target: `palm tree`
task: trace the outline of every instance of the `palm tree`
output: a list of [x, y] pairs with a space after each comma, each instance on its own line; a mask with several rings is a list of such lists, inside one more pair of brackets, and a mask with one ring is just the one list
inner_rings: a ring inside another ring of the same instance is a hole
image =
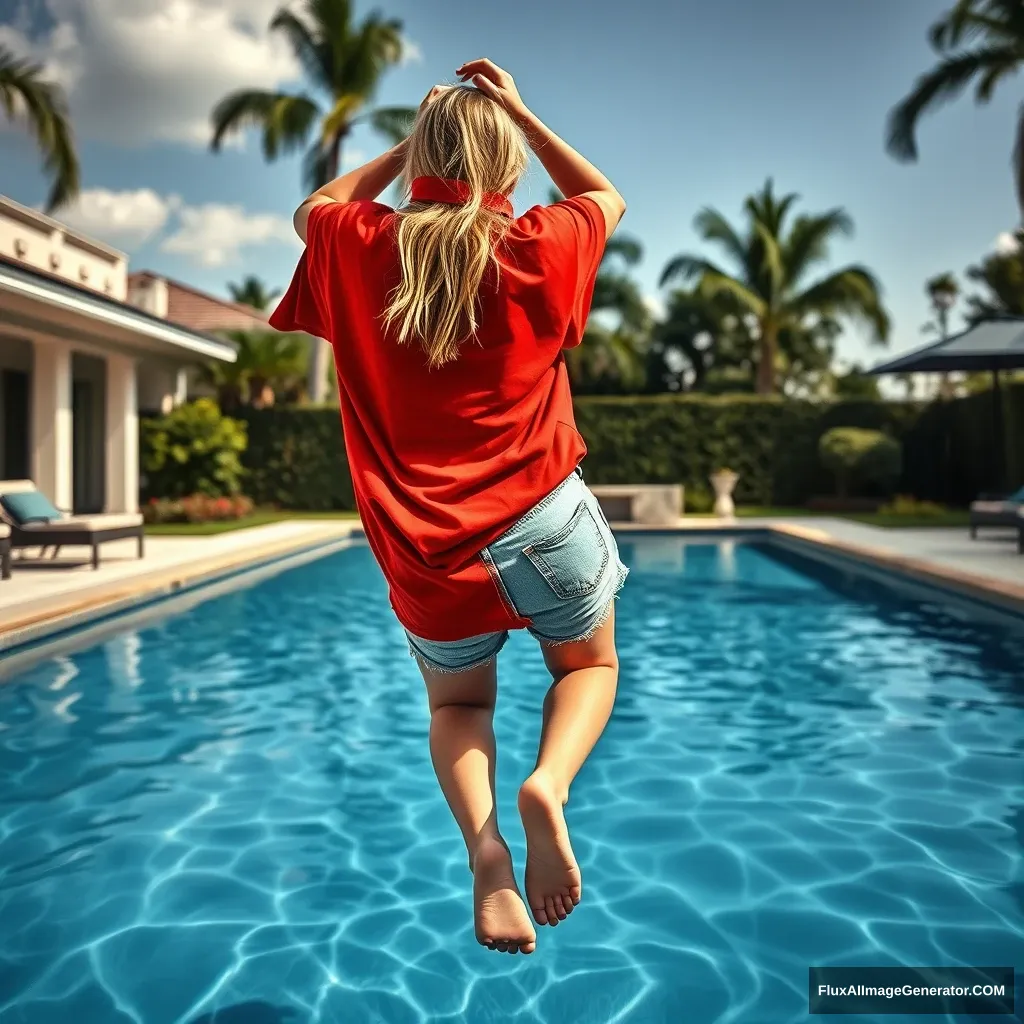
[[[921, 116], [958, 97], [973, 82], [975, 103], [987, 104], [999, 82], [1019, 71], [1024, 58], [1024, 5], [1018, 0], [959, 0], [929, 30], [929, 41], [939, 60], [932, 68], [918, 78], [912, 90], [889, 114], [887, 151], [896, 158], [907, 163], [918, 158], [916, 131]], [[1024, 212], [1024, 109], [1023, 105], [1018, 116], [1016, 145], [1013, 160], [1018, 202]]]
[[384, 72], [402, 57], [401, 22], [372, 13], [357, 24], [352, 23], [351, 0], [304, 0], [299, 13], [282, 6], [271, 20], [270, 28], [285, 35], [314, 90], [327, 98], [323, 107], [305, 92], [297, 94], [247, 89], [236, 91], [219, 102], [212, 113], [212, 149], [218, 152], [227, 135], [250, 126], [261, 130], [263, 153], [268, 161], [308, 145], [304, 161], [305, 189], [310, 193], [339, 175], [342, 145], [356, 125], [364, 122], [396, 142], [407, 135], [416, 111], [402, 106], [366, 110]]
[[246, 404], [256, 408], [272, 404], [278, 393], [294, 392], [305, 374], [308, 352], [303, 335], [285, 334], [269, 330], [264, 331], [256, 330], [226, 330], [219, 333], [236, 348], [237, 358], [234, 363], [210, 362], [200, 367], [200, 379], [215, 390], [223, 413], [231, 413]]
[[44, 158], [44, 165], [53, 182], [46, 203], [46, 211], [50, 212], [74, 199], [80, 191], [80, 168], [74, 145], [64, 92], [57, 84], [44, 80], [41, 66], [15, 56], [7, 47], [0, 45], [0, 105], [10, 120], [25, 119], [35, 138]]
[[996, 316], [1024, 316], [1024, 231], [1018, 231], [1015, 236], [1016, 245], [1003, 251], [990, 253], [978, 264], [967, 268], [964, 276], [982, 287], [984, 292], [967, 296], [968, 311], [965, 318], [972, 325], [984, 319]]
[[262, 280], [254, 275], [247, 275], [240, 284], [229, 283], [228, 288], [233, 300], [238, 303], [248, 305], [260, 311], [266, 311], [275, 298], [281, 294], [279, 289], [268, 290]]
[[807, 278], [814, 267], [828, 259], [829, 244], [835, 237], [852, 233], [852, 222], [844, 210], [837, 208], [822, 214], [788, 217], [798, 195], [775, 196], [770, 178], [760, 193], [748, 197], [744, 207], [748, 225], [740, 235], [720, 213], [707, 207], [696, 216], [695, 228], [705, 241], [718, 243], [734, 266], [733, 274], [703, 256], [684, 254], [672, 258], [661, 275], [662, 286], [674, 280], [695, 281], [705, 295], [729, 294], [752, 320], [758, 346], [757, 391], [762, 394], [775, 393], [781, 339], [798, 339], [806, 333], [829, 335], [829, 331], [815, 332], [814, 325], [845, 316], [864, 322], [873, 330], [875, 340], [883, 344], [888, 339], [889, 317], [881, 304], [878, 280], [865, 267], [851, 264], [807, 285]]
[[[959, 295], [959, 285], [954, 275], [948, 271], [928, 279], [925, 289], [931, 303], [934, 319], [923, 326], [924, 332], [937, 332], [940, 338], [944, 340], [949, 336], [949, 320], [952, 309]], [[953, 390], [948, 373], [940, 373], [939, 393], [943, 397], [952, 397]]]

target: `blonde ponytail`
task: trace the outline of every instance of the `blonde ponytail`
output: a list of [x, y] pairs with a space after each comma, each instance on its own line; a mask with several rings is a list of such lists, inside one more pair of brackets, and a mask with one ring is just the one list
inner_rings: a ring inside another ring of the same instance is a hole
[[482, 205], [483, 193], [510, 193], [527, 166], [527, 149], [521, 132], [501, 106], [476, 89], [454, 86], [432, 102], [421, 115], [411, 137], [405, 173], [406, 185], [416, 177], [427, 176], [462, 180], [469, 186], [470, 200], [463, 205], [429, 202], [413, 203], [398, 212], [397, 246], [401, 265], [401, 282], [391, 295], [383, 320], [401, 344], [419, 342], [432, 369], [457, 359], [463, 343], [478, 330], [480, 291], [489, 266], [493, 268], [495, 285], [499, 269], [495, 250], [509, 223], [507, 217]]

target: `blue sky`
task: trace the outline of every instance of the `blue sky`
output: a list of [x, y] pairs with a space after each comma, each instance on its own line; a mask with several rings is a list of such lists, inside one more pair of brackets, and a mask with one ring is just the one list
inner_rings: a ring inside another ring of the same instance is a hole
[[[893, 162], [882, 148], [886, 113], [931, 62], [925, 30], [951, 0], [741, 0], [568, 4], [523, 0], [513, 7], [467, 0], [380, 0], [385, 13], [403, 20], [410, 58], [387, 75], [376, 101], [415, 105], [433, 83], [452, 79], [458, 63], [487, 55], [513, 72], [526, 100], [548, 124], [603, 168], [630, 205], [622, 229], [642, 240], [647, 255], [635, 274], [649, 296], [656, 297], [659, 273], [672, 254], [701, 247], [691, 225], [696, 212], [707, 204], [737, 218], [743, 198], [772, 175], [779, 190], [800, 193], [804, 210], [845, 206], [856, 224], [855, 237], [836, 246], [831, 263], [863, 262], [879, 274], [894, 322], [891, 352], [922, 344], [921, 326], [929, 316], [922, 283], [935, 272], [962, 272], [1017, 223], [1009, 163], [1018, 94], [1010, 81], [989, 107], [977, 108], [965, 97], [927, 121], [920, 136], [921, 161], [910, 167]], [[80, 139], [86, 195], [67, 220], [129, 251], [132, 269], [154, 269], [222, 295], [227, 282], [254, 272], [276, 286], [285, 285], [298, 253], [287, 223], [302, 194], [298, 157], [266, 165], [253, 139], [218, 156], [204, 146], [206, 112], [233, 87], [284, 84], [295, 74], [286, 50], [265, 33], [277, 0], [5, 0], [0, 3], [0, 41], [45, 60], [68, 86]], [[36, 154], [27, 135], [0, 129], [0, 191], [32, 206], [45, 194]], [[518, 208], [547, 199], [547, 177], [535, 166], [516, 197]], [[852, 330], [840, 344], [844, 357], [871, 362], [879, 356]], [[385, 144], [367, 132], [356, 132], [348, 158], [376, 156]]]

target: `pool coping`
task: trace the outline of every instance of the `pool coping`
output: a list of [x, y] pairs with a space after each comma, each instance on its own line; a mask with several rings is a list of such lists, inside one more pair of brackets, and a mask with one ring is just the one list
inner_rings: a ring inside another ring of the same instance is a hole
[[[178, 565], [84, 588], [63, 598], [47, 597], [31, 603], [20, 615], [0, 626], [0, 664], [26, 653], [44, 643], [172, 598], [208, 588], [236, 577], [249, 577], [261, 569], [291, 559], [320, 557], [364, 537], [362, 524], [355, 520], [344, 523], [335, 522], [282, 540], [244, 547], [218, 555], [206, 555]], [[613, 523], [614, 530], [623, 535], [635, 534], [691, 537], [695, 539], [763, 539], [797, 547], [806, 553], [878, 570], [1018, 615], [1024, 615], [1024, 582], [1020, 586], [986, 576], [971, 574], [932, 561], [895, 554], [891, 551], [836, 538], [824, 530], [784, 521], [748, 525], [741, 522], [712, 522], [653, 525], [630, 523]]]
[[285, 559], [310, 553], [325, 554], [332, 548], [363, 537], [362, 525], [357, 521], [312, 527], [294, 536], [238, 548], [232, 551], [202, 555], [185, 562], [82, 588], [70, 594], [41, 598], [27, 604], [20, 613], [6, 620], [0, 627], [0, 661], [24, 648], [131, 610], [206, 587], [231, 577], [245, 575]]

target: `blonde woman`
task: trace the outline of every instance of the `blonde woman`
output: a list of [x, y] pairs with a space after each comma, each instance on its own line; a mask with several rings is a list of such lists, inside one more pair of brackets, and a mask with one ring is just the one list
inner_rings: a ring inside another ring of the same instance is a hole
[[[553, 681], [544, 703], [537, 767], [520, 789], [519, 804], [527, 838], [526, 897], [537, 924], [557, 925], [580, 901], [582, 884], [563, 814], [571, 783], [606, 725], [618, 683], [612, 602], [626, 575], [608, 524], [578, 470], [586, 448], [576, 429], [563, 350], [581, 343], [603, 247], [626, 209], [622, 198], [605, 176], [536, 118], [522, 100], [510, 75], [487, 60], [474, 60], [456, 70], [462, 85], [430, 90], [408, 141], [313, 193], [295, 213], [295, 228], [307, 247], [289, 289], [270, 322], [280, 330], [303, 330], [332, 342], [345, 440], [359, 511], [368, 541], [389, 585], [391, 602], [426, 682], [431, 717], [430, 748], [438, 780], [464, 838], [474, 879], [475, 930], [479, 942], [499, 951], [531, 953], [537, 941], [496, 816], [494, 797], [496, 657], [511, 629], [526, 628], [539, 640]], [[509, 198], [527, 167], [530, 146], [567, 199], [514, 217]], [[374, 200], [401, 174], [409, 201], [396, 211]]]

